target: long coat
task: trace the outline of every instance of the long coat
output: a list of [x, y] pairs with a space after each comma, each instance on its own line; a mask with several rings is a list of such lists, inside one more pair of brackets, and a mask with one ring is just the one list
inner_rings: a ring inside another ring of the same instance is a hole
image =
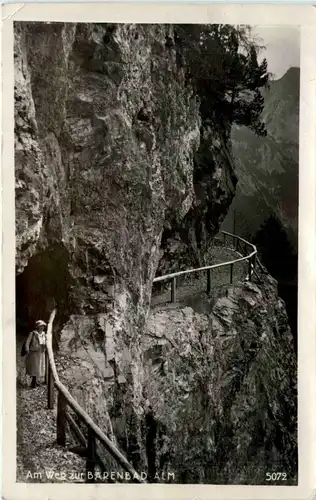
[[[35, 330], [30, 333], [26, 342], [26, 347], [29, 351], [26, 358], [26, 371], [28, 375], [38, 377], [45, 377], [45, 334], [40, 334]], [[40, 339], [42, 339], [42, 345]]]

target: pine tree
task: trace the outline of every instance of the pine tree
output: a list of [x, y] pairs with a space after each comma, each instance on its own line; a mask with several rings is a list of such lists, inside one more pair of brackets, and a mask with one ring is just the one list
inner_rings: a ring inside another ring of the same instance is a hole
[[266, 58], [258, 64], [258, 55], [260, 48], [254, 41], [251, 35], [251, 29], [247, 26], [215, 25], [178, 25], [175, 29], [175, 37], [177, 50], [187, 67], [187, 77], [200, 97], [200, 109], [204, 126], [219, 124], [228, 138], [232, 123], [247, 126], [259, 136], [266, 135], [266, 129], [260, 118], [264, 103], [264, 99], [261, 90], [269, 85], [269, 77]]

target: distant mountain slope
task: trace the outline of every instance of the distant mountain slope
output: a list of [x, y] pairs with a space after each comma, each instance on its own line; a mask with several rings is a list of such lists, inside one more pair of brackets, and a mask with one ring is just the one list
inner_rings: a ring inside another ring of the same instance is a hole
[[265, 106], [263, 114], [263, 118], [266, 124], [269, 134], [277, 140], [284, 139], [287, 141], [298, 143], [299, 121], [299, 86], [300, 72], [299, 68], [290, 68], [282, 78], [271, 82], [270, 90], [266, 92], [265, 99]]
[[[297, 251], [298, 209], [298, 143], [299, 121], [299, 68], [290, 68], [282, 78], [271, 82], [270, 89], [266, 91], [263, 118], [266, 124], [268, 137], [258, 137], [246, 127], [234, 127], [232, 135], [233, 153], [235, 158], [238, 181], [238, 186], [235, 198], [223, 226], [227, 229], [235, 229], [239, 234], [249, 237], [255, 236], [261, 224], [272, 214], [278, 218], [285, 229], [288, 237], [293, 246]], [[235, 216], [235, 225], [233, 221]]]

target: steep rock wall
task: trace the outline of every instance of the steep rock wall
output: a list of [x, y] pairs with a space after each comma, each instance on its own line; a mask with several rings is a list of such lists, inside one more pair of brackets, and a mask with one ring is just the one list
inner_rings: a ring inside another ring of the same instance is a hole
[[[181, 80], [172, 50], [166, 47], [167, 28], [159, 26], [143, 27], [127, 26], [43, 24], [17, 28], [16, 45], [17, 103], [16, 114], [24, 113], [23, 123], [34, 124], [28, 138], [17, 121], [17, 145], [23, 138], [34, 156], [34, 164], [41, 162], [40, 173], [30, 171], [30, 178], [21, 186], [17, 209], [17, 231], [23, 243], [18, 242], [17, 267], [20, 272], [27, 262], [27, 258], [45, 247], [45, 243], [55, 241], [64, 245], [69, 253], [73, 276], [77, 286], [80, 277], [84, 279], [101, 274], [114, 282], [114, 275], [128, 281], [129, 288], [139, 297], [144, 290], [143, 285], [155, 273], [155, 255], [164, 221], [170, 217], [180, 220], [189, 209], [193, 196], [193, 179], [192, 156], [199, 143], [199, 117], [196, 99]], [[30, 188], [35, 191], [38, 185], [36, 195], [40, 200], [36, 213], [29, 214], [26, 209]], [[25, 146], [16, 158], [17, 185], [25, 173]], [[34, 222], [38, 224], [37, 233], [33, 227]], [[26, 219], [22, 229], [20, 221]], [[78, 309], [78, 296], [75, 300]]]
[[284, 303], [277, 295], [277, 282], [267, 274], [261, 283], [245, 283], [228, 289], [228, 294], [217, 300], [211, 314], [201, 314], [190, 308], [179, 309], [159, 308], [152, 311], [148, 323], [148, 328], [142, 342], [144, 357], [143, 393], [148, 410], [153, 422], [154, 436], [152, 443], [152, 470], [160, 475], [169, 470], [176, 471], [178, 481], [188, 483], [243, 484], [266, 484], [266, 472], [270, 470], [287, 470], [287, 484], [295, 484], [297, 460], [296, 437], [296, 367], [292, 335], [289, 327]]
[[[169, 442], [176, 437], [172, 427], [166, 429], [173, 418], [182, 418], [185, 428], [189, 414], [170, 404], [164, 395], [162, 408], [154, 402], [159, 391], [165, 389], [168, 367], [160, 361], [159, 372], [152, 370], [154, 339], [149, 346], [144, 332], [152, 332], [153, 322], [161, 320], [153, 313], [146, 328], [153, 279], [162, 255], [161, 238], [164, 230], [181, 230], [187, 237], [187, 248], [195, 249], [196, 227], [204, 227], [213, 203], [219, 208], [213, 218], [214, 231], [227, 209], [234, 192], [234, 178], [229, 150], [224, 150], [215, 130], [208, 140], [212, 158], [210, 171], [201, 173], [194, 169], [193, 157], [200, 144], [200, 121], [197, 98], [186, 84], [172, 44], [172, 26], [149, 26], [51, 23], [33, 24], [16, 23], [15, 28], [15, 80], [16, 124], [15, 129], [17, 269], [17, 327], [24, 322], [30, 327], [36, 318], [47, 319], [50, 310], [57, 304], [56, 333], [56, 353], [61, 379], [90, 415], [117, 443], [137, 468], [150, 471], [173, 467], [187, 481], [185, 465], [183, 471], [178, 463], [184, 450]], [[192, 361], [206, 364], [210, 355], [216, 369], [210, 379], [218, 394], [214, 406], [213, 428], [206, 434], [212, 437], [224, 408], [228, 413], [232, 403], [226, 401], [221, 378], [230, 363], [230, 353], [240, 352], [234, 323], [227, 324], [223, 335], [230, 338], [228, 353], [221, 356], [220, 326], [210, 328], [208, 318], [186, 311], [176, 313], [182, 317], [179, 325], [187, 338], [184, 343], [190, 349], [189, 331], [193, 340], [200, 331], [206, 336], [215, 331], [216, 342], [210, 342], [209, 350]], [[184, 355], [174, 350], [174, 364], [195, 376], [190, 363], [182, 365]], [[218, 454], [226, 438], [226, 430], [219, 427], [216, 448]], [[291, 362], [284, 357], [281, 366], [286, 385], [291, 378], [286, 378]], [[198, 465], [198, 480], [209, 480], [208, 472]], [[162, 444], [156, 447], [153, 428], [158, 425]], [[171, 394], [178, 394], [180, 383], [176, 379], [170, 386]], [[265, 330], [270, 343], [275, 342], [270, 322]], [[273, 392], [271, 406], [277, 402], [280, 392]], [[171, 333], [178, 316], [170, 315]], [[250, 391], [254, 402], [260, 391], [256, 388]], [[249, 336], [264, 333], [257, 326]], [[274, 379], [268, 379], [265, 388], [273, 387]], [[228, 380], [233, 402], [237, 398]], [[274, 289], [271, 293], [271, 300], [277, 301]], [[212, 480], [220, 480], [224, 477], [219, 473]], [[164, 407], [167, 421], [160, 416]], [[225, 312], [225, 302], [217, 306]], [[237, 298], [234, 307], [241, 307]], [[252, 419], [249, 435], [254, 429]], [[239, 412], [242, 403], [236, 403]]]
[[[98, 348], [100, 324], [106, 317], [99, 314], [98, 324], [89, 317], [73, 317], [62, 333], [59, 347], [58, 364], [61, 378], [96, 420], [101, 420], [106, 431], [121, 448], [127, 451], [129, 457], [138, 468], [146, 471], [150, 480], [169, 480], [184, 483], [241, 484], [266, 484], [266, 472], [270, 470], [287, 471], [286, 484], [297, 484], [297, 471], [296, 366], [293, 342], [284, 303], [277, 295], [277, 282], [268, 275], [262, 277], [263, 282], [245, 282], [230, 288], [215, 304], [211, 314], [198, 312], [193, 308], [171, 308], [167, 305], [154, 308], [150, 313], [147, 324], [139, 343], [126, 347], [114, 345], [112, 332], [108, 329], [105, 342], [107, 353], [120, 360], [119, 367], [112, 364], [110, 358], [108, 370], [104, 365], [104, 359]], [[117, 373], [113, 384], [111, 365]], [[97, 393], [100, 397], [97, 406], [94, 398]], [[129, 391], [133, 385], [133, 399]]]
[[[17, 319], [32, 323], [38, 316], [46, 319], [52, 307], [57, 304], [56, 330], [66, 323], [59, 344], [62, 365], [63, 343], [72, 340], [72, 350], [79, 338], [95, 368], [87, 368], [81, 356], [66, 363], [66, 375], [74, 394], [103, 428], [108, 431], [108, 408], [112, 409], [112, 419], [121, 414], [130, 415], [125, 431], [131, 444], [124, 446], [136, 465], [142, 456], [135, 457], [132, 440], [140, 444], [139, 416], [134, 413], [140, 411], [137, 369], [141, 365], [139, 344], [149, 306], [152, 281], [158, 264], [161, 234], [168, 220], [180, 221], [190, 208], [194, 196], [193, 183], [193, 155], [199, 145], [200, 123], [197, 99], [184, 81], [183, 71], [177, 67], [175, 50], [167, 42], [172, 36], [172, 27], [159, 25], [146, 26], [90, 24], [69, 25], [56, 23], [16, 24], [15, 44], [16, 100], [17, 266]], [[79, 375], [84, 370], [85, 386]], [[104, 376], [94, 378], [94, 370]], [[121, 399], [117, 393], [122, 390], [125, 394]]]
[[180, 223], [172, 223], [164, 231], [162, 236], [161, 253], [157, 274], [162, 275], [193, 267], [198, 267], [209, 264], [210, 257], [209, 253], [214, 237], [217, 233], [228, 211], [236, 190], [237, 178], [234, 172], [234, 162], [231, 154], [229, 142], [225, 142], [220, 130], [202, 129], [200, 144], [194, 160], [194, 173], [193, 177], [194, 197], [192, 205]]

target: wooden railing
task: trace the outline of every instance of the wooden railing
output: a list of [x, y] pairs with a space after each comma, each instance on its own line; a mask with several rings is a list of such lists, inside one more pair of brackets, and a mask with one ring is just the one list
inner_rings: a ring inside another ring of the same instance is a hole
[[[57, 389], [57, 412], [56, 431], [57, 443], [66, 447], [66, 422], [85, 450], [86, 460], [86, 482], [94, 482], [96, 464], [104, 471], [105, 467], [97, 451], [97, 441], [100, 441], [106, 450], [130, 477], [130, 481], [141, 483], [145, 482], [113, 443], [93, 421], [85, 411], [72, 396], [59, 378], [55, 363], [52, 345], [52, 331], [53, 323], [56, 313], [56, 308], [51, 314], [48, 324], [47, 333], [46, 365], [47, 369], [46, 373], [48, 409], [54, 409], [55, 389]], [[239, 262], [248, 261], [248, 279], [250, 280], [255, 271], [257, 252], [256, 247], [242, 238], [223, 231], [223, 243], [225, 247], [229, 238], [236, 252], [246, 255], [227, 262], [177, 272], [155, 278], [154, 282], [171, 280], [171, 301], [176, 302], [176, 283], [177, 277], [193, 273], [206, 271], [207, 277], [206, 291], [211, 292], [212, 278], [212, 270], [227, 266], [230, 266], [230, 283], [233, 282], [234, 265]], [[80, 420], [87, 427], [87, 438], [69, 413], [68, 406], [72, 409]]]
[[[59, 378], [55, 363], [52, 345], [52, 331], [53, 323], [56, 313], [56, 308], [51, 314], [48, 324], [47, 333], [46, 365], [47, 369], [46, 375], [47, 387], [48, 409], [53, 409], [54, 405], [54, 390], [57, 389], [57, 423], [56, 421], [57, 444], [66, 446], [66, 422], [68, 424], [80, 443], [85, 448], [86, 462], [86, 482], [94, 482], [95, 478], [95, 468], [97, 464], [105, 473], [106, 469], [97, 451], [97, 441], [100, 441], [107, 451], [122, 468], [125, 472], [129, 474], [128, 478], [130, 482], [144, 483], [139, 474], [135, 471], [133, 467], [113, 443], [93, 421], [78, 403], [71, 395]], [[69, 406], [85, 425], [87, 429], [87, 439], [68, 411]]]
[[[248, 261], [248, 279], [251, 280], [252, 276], [256, 271], [255, 271], [257, 260], [257, 247], [240, 237], [222, 230], [220, 234], [224, 237], [222, 241], [224, 248], [229, 240], [231, 240], [233, 248], [244, 256], [232, 260], [203, 267], [185, 270], [157, 277], [153, 281], [154, 283], [171, 280], [171, 302], [176, 302], [176, 298], [177, 278], [188, 274], [206, 271], [206, 289], [207, 293], [211, 293], [212, 281], [212, 270], [224, 267], [230, 267], [230, 284], [233, 284], [234, 266], [238, 262]], [[247, 256], [242, 254], [247, 253]]]

